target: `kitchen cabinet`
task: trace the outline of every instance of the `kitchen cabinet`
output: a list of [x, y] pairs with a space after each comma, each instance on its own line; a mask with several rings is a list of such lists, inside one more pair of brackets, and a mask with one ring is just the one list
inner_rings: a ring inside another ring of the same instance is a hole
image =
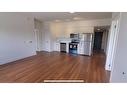
[[60, 43], [57, 43], [56, 41], [55, 46], [55, 51], [60, 51]]

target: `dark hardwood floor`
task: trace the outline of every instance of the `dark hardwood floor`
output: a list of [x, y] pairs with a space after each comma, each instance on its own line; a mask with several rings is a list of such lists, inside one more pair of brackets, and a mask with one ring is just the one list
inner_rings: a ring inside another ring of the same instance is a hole
[[12, 82], [13, 83], [40, 83], [45, 81], [43, 80], [84, 80], [84, 82], [91, 83], [103, 83], [108, 82], [109, 78], [109, 72], [105, 71], [104, 67], [105, 63], [105, 55], [102, 53], [95, 53], [92, 57], [86, 56], [79, 56], [81, 55], [76, 56], [70, 55], [66, 53], [52, 52], [53, 53], [43, 52], [39, 52], [38, 55], [27, 58], [10, 63], [2, 65], [0, 65], [0, 82], [8, 83]]

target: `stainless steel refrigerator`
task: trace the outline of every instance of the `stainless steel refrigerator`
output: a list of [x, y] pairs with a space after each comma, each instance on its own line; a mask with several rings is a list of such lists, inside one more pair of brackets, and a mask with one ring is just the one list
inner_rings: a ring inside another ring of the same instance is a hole
[[79, 34], [79, 39], [80, 41], [78, 47], [78, 54], [87, 55], [91, 56], [92, 55], [93, 45], [93, 34], [91, 33], [83, 33]]

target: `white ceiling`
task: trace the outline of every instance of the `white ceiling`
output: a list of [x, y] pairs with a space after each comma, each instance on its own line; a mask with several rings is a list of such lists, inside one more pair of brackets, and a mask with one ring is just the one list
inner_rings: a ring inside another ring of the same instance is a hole
[[81, 19], [85, 20], [100, 19], [111, 18], [112, 14], [111, 12], [78, 12], [74, 13], [64, 12], [27, 12], [29, 13], [24, 13], [32, 16], [33, 16], [37, 19], [42, 21], [46, 21], [59, 20], [64, 20], [69, 21], [70, 20], [74, 20], [75, 17], [75, 20], [83, 20]]

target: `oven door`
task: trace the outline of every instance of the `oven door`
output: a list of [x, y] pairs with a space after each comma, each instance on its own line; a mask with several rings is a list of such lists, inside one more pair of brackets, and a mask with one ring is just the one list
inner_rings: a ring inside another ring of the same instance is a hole
[[69, 43], [69, 53], [72, 54], [77, 54], [77, 44], [73, 44]]

